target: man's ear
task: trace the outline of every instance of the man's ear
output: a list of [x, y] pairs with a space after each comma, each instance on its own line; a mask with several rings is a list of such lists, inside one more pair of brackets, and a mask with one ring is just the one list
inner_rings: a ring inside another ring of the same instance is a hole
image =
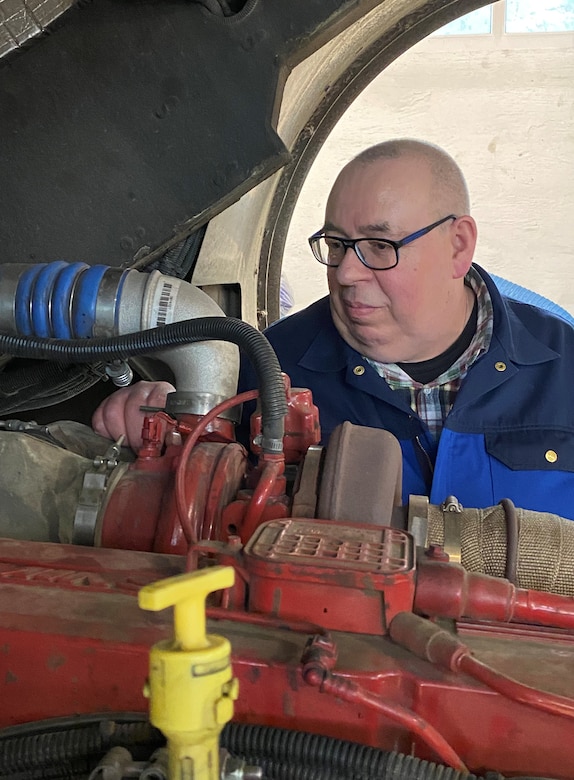
[[453, 249], [453, 278], [460, 278], [465, 276], [471, 265], [476, 245], [477, 237], [477, 228], [475, 220], [469, 215], [464, 215], [454, 220], [451, 229], [451, 238]]

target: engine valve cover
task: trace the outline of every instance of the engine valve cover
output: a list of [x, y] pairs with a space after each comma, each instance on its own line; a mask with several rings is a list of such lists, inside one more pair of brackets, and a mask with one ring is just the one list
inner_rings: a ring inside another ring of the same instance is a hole
[[274, 615], [280, 618], [312, 622], [325, 629], [377, 635], [387, 634], [387, 625], [398, 612], [412, 610], [415, 586], [415, 561], [413, 540], [409, 534], [401, 530], [364, 524], [348, 524], [304, 518], [285, 518], [266, 523], [260, 527], [247, 544], [245, 550], [245, 564], [250, 576], [249, 593], [249, 610]]

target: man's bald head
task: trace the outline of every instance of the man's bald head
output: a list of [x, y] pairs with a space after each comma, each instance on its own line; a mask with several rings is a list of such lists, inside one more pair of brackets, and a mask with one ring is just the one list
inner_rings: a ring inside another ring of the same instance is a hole
[[433, 185], [433, 209], [437, 212], [437, 219], [444, 214], [453, 213], [458, 216], [470, 213], [470, 206], [468, 188], [463, 174], [455, 160], [441, 148], [431, 143], [408, 138], [403, 138], [386, 141], [370, 147], [360, 153], [348, 163], [348, 167], [356, 165], [367, 165], [373, 162], [388, 159], [408, 158], [415, 160], [419, 159], [421, 163], [427, 165], [432, 177]]

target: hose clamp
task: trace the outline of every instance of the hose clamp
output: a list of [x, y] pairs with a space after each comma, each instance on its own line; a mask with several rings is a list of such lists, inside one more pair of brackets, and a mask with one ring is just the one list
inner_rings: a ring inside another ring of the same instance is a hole
[[119, 457], [124, 436], [121, 436], [118, 441], [113, 443], [103, 455], [99, 455], [94, 459], [92, 468], [85, 472], [83, 482], [73, 523], [72, 543], [77, 545], [94, 546], [96, 526], [99, 512], [106, 494], [109, 478], [112, 472], [119, 464]]
[[450, 562], [461, 564], [461, 526], [460, 522], [463, 509], [462, 505], [455, 496], [448, 496], [440, 506], [443, 514], [444, 532], [444, 551], [448, 554]]
[[407, 525], [408, 532], [414, 537], [416, 547], [426, 548], [429, 541], [428, 537], [429, 533], [429, 500], [427, 496], [411, 495], [409, 497]]

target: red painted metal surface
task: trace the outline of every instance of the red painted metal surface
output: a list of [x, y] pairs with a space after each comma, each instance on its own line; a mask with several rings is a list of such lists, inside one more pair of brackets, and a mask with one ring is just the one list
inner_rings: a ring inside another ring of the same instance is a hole
[[[227, 541], [231, 535], [237, 535], [246, 542], [259, 525], [269, 520], [288, 515], [289, 500], [286, 494], [285, 458], [283, 454], [260, 454], [258, 465], [248, 469], [247, 453], [241, 445], [226, 438], [232, 435], [229, 424], [217, 425], [219, 410], [257, 396], [257, 391], [250, 391], [218, 405], [202, 418], [190, 415], [176, 421], [161, 412], [146, 418], [142, 434], [143, 444], [138, 453], [138, 457], [110, 488], [108, 498], [97, 522], [96, 542], [106, 547], [185, 555], [189, 547], [199, 541], [213, 539]], [[309, 391], [296, 391], [291, 397], [286, 438], [293, 437], [292, 457], [298, 459], [302, 455], [297, 448], [319, 441], [317, 409], [310, 404]]]
[[[291, 388], [290, 379], [287, 375], [283, 374], [287, 405], [287, 414], [284, 421], [285, 430], [283, 442], [283, 452], [286, 463], [298, 463], [310, 446], [318, 444], [321, 438], [318, 409], [313, 403], [312, 394], [310, 390], [303, 388]], [[253, 414], [250, 421], [251, 449], [253, 453], [259, 455], [262, 451], [259, 445], [259, 439], [262, 429], [262, 420], [260, 410], [256, 410]]]
[[454, 618], [469, 617], [483, 620], [522, 621], [560, 628], [574, 630], [574, 601], [572, 597], [516, 588], [509, 580], [466, 571], [462, 566], [421, 556], [417, 578], [417, 594], [414, 605], [415, 611], [425, 615]]
[[[257, 466], [248, 467], [246, 450], [230, 439], [229, 427], [209, 429], [217, 408], [204, 418], [176, 422], [161, 414], [148, 419], [140, 454], [111, 487], [95, 533], [102, 550], [0, 539], [0, 727], [64, 716], [112, 712], [148, 712], [143, 693], [151, 645], [172, 635], [172, 614], [140, 611], [136, 597], [141, 586], [211, 562], [235, 567], [235, 587], [210, 599], [209, 631], [227, 636], [233, 648], [233, 668], [241, 687], [234, 718], [240, 722], [296, 729], [394, 750], [479, 774], [491, 769], [507, 775], [539, 775], [563, 780], [574, 777], [574, 751], [570, 744], [574, 695], [574, 600], [519, 590], [506, 581], [468, 573], [449, 562], [439, 547], [417, 561], [412, 538], [404, 531], [373, 525], [289, 517], [284, 455], [261, 454]], [[316, 417], [307, 397], [294, 391], [290, 397], [288, 458], [294, 463], [315, 438]], [[419, 615], [442, 619], [440, 627]]]
[[251, 538], [245, 548], [245, 566], [250, 578], [248, 609], [256, 612], [277, 615], [287, 619], [306, 619], [317, 623], [328, 629], [378, 635], [386, 633], [388, 623], [397, 612], [412, 609], [414, 594], [414, 553], [411, 536], [399, 530], [359, 524], [349, 525], [318, 520], [289, 518], [268, 523]]
[[[204, 441], [196, 445], [182, 463], [182, 444], [170, 446], [162, 457], [149, 457], [149, 446], [141, 449], [145, 454], [132, 463], [113, 488], [98, 524], [96, 539], [103, 547], [185, 555], [189, 545], [185, 531], [198, 539], [227, 538], [228, 534], [223, 519], [223, 512], [236, 496], [245, 474], [246, 466], [246, 452], [237, 442], [224, 443]], [[182, 499], [186, 507], [186, 514], [181, 523], [175, 492], [176, 470], [180, 474], [184, 493]], [[248, 504], [242, 504], [241, 518], [245, 512]]]
[[[291, 620], [280, 614], [250, 613], [211, 607], [209, 631], [225, 635], [232, 643], [234, 672], [240, 682], [240, 697], [236, 707], [236, 721], [300, 729], [415, 754], [434, 761], [461, 762], [476, 774], [491, 768], [508, 775], [527, 774], [564, 779], [574, 777], [574, 752], [571, 747], [571, 719], [515, 701], [463, 672], [443, 668], [422, 659], [385, 636], [338, 630], [327, 633], [324, 619]], [[171, 613], [142, 612], [135, 597], [142, 584], [184, 571], [183, 556], [0, 540], [0, 726], [6, 726], [50, 717], [113, 711], [147, 712], [147, 704], [143, 694], [150, 645], [172, 634]], [[574, 635], [569, 631], [464, 622], [457, 626], [466, 646], [481, 663], [530, 687], [564, 697], [574, 697]], [[410, 575], [408, 556], [396, 556], [394, 571], [386, 572], [387, 585], [376, 593], [381, 611], [393, 611], [390, 580], [406, 590]], [[364, 579], [372, 563], [362, 567], [344, 555], [339, 560], [340, 573], [348, 570], [346, 587], [361, 612]], [[318, 563], [305, 587], [320, 586], [333, 577]], [[286, 564], [277, 553], [271, 567], [284, 567], [291, 577], [300, 572], [295, 559]], [[308, 647], [321, 649], [317, 656]]]

